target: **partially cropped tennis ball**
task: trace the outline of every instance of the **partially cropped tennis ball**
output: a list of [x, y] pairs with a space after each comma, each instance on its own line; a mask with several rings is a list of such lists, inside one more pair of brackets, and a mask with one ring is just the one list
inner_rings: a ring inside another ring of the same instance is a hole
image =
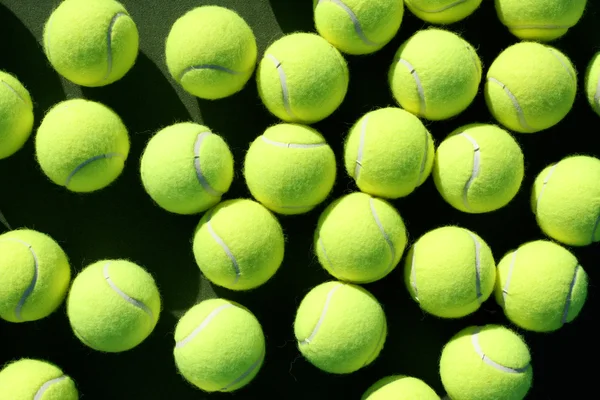
[[101, 260], [90, 265], [80, 272], [74, 280], [67, 301], [67, 313], [74, 333], [82, 343], [95, 350], [112, 353], [127, 351], [139, 345], [150, 335], [157, 323], [161, 309], [161, 301], [159, 292], [153, 277], [141, 267], [127, 260]]
[[482, 66], [478, 55], [472, 46], [455, 33], [446, 30], [436, 29], [426, 29], [419, 31], [402, 44], [396, 53], [388, 75], [389, 83], [393, 96], [402, 108], [420, 117], [430, 120], [443, 120], [456, 116], [465, 110], [473, 101], [478, 91], [482, 75]]
[[439, 146], [437, 150], [433, 172], [435, 185], [445, 201], [460, 211], [471, 213], [483, 213], [497, 210], [507, 205], [515, 196], [519, 190], [524, 176], [524, 157], [519, 145], [509, 133], [497, 126], [484, 124], [473, 124], [459, 128], [449, 135]]
[[411, 296], [423, 310], [433, 315], [443, 318], [461, 318], [474, 312], [480, 308], [481, 304], [489, 298], [493, 291], [496, 278], [496, 267], [491, 249], [480, 236], [466, 229], [455, 226], [445, 226], [428, 232], [416, 241], [406, 257], [404, 273], [406, 286]]
[[21, 149], [31, 134], [34, 120], [33, 107], [32, 100], [28, 91], [17, 78], [10, 74], [0, 70], [0, 160], [10, 156]]
[[286, 122], [293, 122], [309, 124], [323, 120], [334, 112], [341, 104], [347, 92], [349, 81], [349, 74], [346, 62], [338, 50], [319, 35], [308, 33], [294, 33], [285, 36], [276, 41], [266, 49], [265, 54], [258, 67], [257, 76], [258, 91], [263, 103], [272, 114]]
[[222, 202], [205, 213], [196, 229], [193, 239], [193, 250], [196, 262], [203, 274], [214, 284], [233, 290], [246, 290], [253, 289], [266, 283], [278, 270], [283, 260], [284, 254], [284, 238], [282, 229], [277, 219], [272, 213], [259, 203], [246, 199], [236, 199]]
[[583, 14], [585, 9], [587, 0], [537, 0], [533, 1], [513, 0], [495, 0], [496, 11], [501, 22], [509, 29], [512, 34], [521, 39], [526, 40], [548, 41], [556, 39], [566, 34], [569, 28], [573, 27], [579, 21]]
[[189, 93], [200, 98], [213, 100], [227, 97], [240, 91], [247, 83], [255, 69], [257, 57], [257, 46], [255, 37], [250, 27], [245, 20], [232, 10], [218, 6], [203, 6], [192, 9], [182, 16], [173, 24], [166, 41], [166, 63], [172, 77]]
[[534, 183], [531, 198], [531, 206], [538, 224], [543, 232], [553, 239], [571, 246], [584, 246], [600, 241], [600, 159], [589, 156], [578, 155], [565, 158], [556, 163], [550, 165], [540, 172]]
[[113, 0], [98, 1], [80, 0], [64, 0], [53, 12], [47, 21], [44, 30], [44, 49], [48, 59], [57, 72], [72, 82], [82, 86], [95, 87], [108, 85], [120, 79], [132, 68], [138, 55], [139, 37], [136, 25], [123, 5]]
[[557, 124], [566, 116], [573, 106], [577, 90], [577, 75], [572, 63], [563, 53], [552, 47], [533, 42], [520, 42], [505, 49], [494, 61], [488, 71], [484, 92], [487, 105], [494, 118], [508, 129], [522, 133], [535, 133], [549, 128]]
[[461, 20], [472, 14], [481, 4], [483, 0], [404, 0], [405, 4], [413, 14], [424, 21], [436, 24], [450, 24]]
[[332, 203], [321, 214], [314, 236], [314, 249], [320, 263], [326, 271], [338, 279], [345, 281], [357, 283], [369, 283], [381, 279], [390, 273], [398, 264], [404, 251], [407, 241], [407, 235], [405, 225], [398, 211], [389, 203], [381, 199], [359, 192], [343, 196]]
[[443, 385], [449, 397], [453, 400], [519, 400], [524, 399], [532, 384], [533, 372], [531, 364], [531, 356], [527, 345], [520, 336], [507, 328], [496, 325], [487, 325], [482, 327], [474, 326], [464, 329], [457, 334], [447, 343], [442, 352], [440, 362], [440, 374]]
[[233, 179], [233, 156], [227, 144], [222, 137], [211, 132], [209, 128], [193, 123], [187, 122], [174, 124], [161, 130], [150, 139], [142, 155], [140, 168], [142, 182], [146, 191], [159, 206], [168, 211], [179, 214], [194, 214], [202, 212], [217, 204], [229, 189]]
[[600, 116], [600, 52], [596, 53], [590, 62], [588, 68], [586, 72], [585, 83], [585, 89], [588, 101], [593, 110]]
[[0, 235], [0, 318], [10, 322], [21, 322], [38, 320], [46, 317], [56, 310], [65, 298], [70, 283], [71, 271], [67, 256], [57, 242], [47, 235], [36, 231], [24, 229], [10, 231]]
[[386, 45], [396, 34], [400, 27], [404, 12], [404, 5], [403, 0], [313, 0], [315, 26], [319, 34], [341, 51], [348, 54], [359, 55], [374, 53]]
[[102, 189], [109, 185], [122, 173], [130, 148], [129, 136], [126, 127], [115, 112], [103, 104], [82, 99], [74, 99], [61, 102], [48, 111], [37, 131], [35, 142], [37, 160], [42, 170], [51, 181], [74, 192], [90, 192]]
[[550, 332], [558, 330], [566, 323], [570, 323], [578, 316], [584, 305], [587, 297], [588, 279], [586, 272], [572, 253], [554, 242], [539, 240], [524, 244], [517, 249], [505, 255], [498, 265], [498, 279], [496, 283], [495, 297], [498, 303], [503, 309], [508, 319], [521, 328], [537, 332]]
[[244, 176], [249, 190], [256, 199], [269, 209], [280, 214], [300, 214], [308, 212], [324, 201], [331, 191], [335, 182], [336, 174], [336, 164], [335, 155], [323, 136], [317, 131], [307, 126], [295, 124], [279, 124], [269, 128], [252, 143], [246, 155], [244, 169]]
[[79, 400], [78, 392], [74, 381], [59, 368], [55, 365], [45, 361], [34, 359], [26, 359], [24, 358], [7, 364], [0, 372], [0, 392], [4, 398], [12, 400]]
[[200, 389], [209, 392], [232, 392], [249, 384], [259, 372], [265, 357], [265, 338], [260, 323], [249, 310], [237, 303], [222, 299], [210, 299], [201, 302], [187, 311], [178, 323], [175, 332], [175, 341], [174, 358], [178, 369], [185, 379]]
[[433, 140], [430, 133], [420, 120], [412, 114], [399, 108], [388, 107], [369, 112], [360, 118], [352, 127], [346, 139], [344, 150], [345, 167], [347, 172], [354, 180], [361, 191], [376, 196], [393, 199], [407, 196], [424, 183], [431, 173], [435, 153]]
[[387, 325], [385, 313], [377, 300], [367, 291], [361, 287], [339, 282], [327, 282], [314, 287], [302, 300], [296, 314], [294, 329], [300, 352], [312, 364], [323, 371], [335, 374], [350, 374], [370, 364], [376, 359], [383, 347], [387, 336]]
[[440, 398], [433, 389], [420, 379], [412, 377], [400, 375], [395, 375], [382, 378], [370, 387], [362, 396], [360, 400], [439, 400]]

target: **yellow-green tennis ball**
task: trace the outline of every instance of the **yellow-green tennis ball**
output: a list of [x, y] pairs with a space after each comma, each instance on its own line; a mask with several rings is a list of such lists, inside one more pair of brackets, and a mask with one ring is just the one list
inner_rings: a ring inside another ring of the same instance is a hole
[[382, 378], [370, 387], [362, 396], [360, 400], [440, 400], [440, 398], [433, 389], [420, 379], [412, 377], [400, 375], [395, 375]]
[[418, 118], [412, 114], [399, 108], [388, 107], [369, 112], [360, 118], [352, 127], [345, 141], [344, 151], [345, 167], [347, 172], [354, 180], [361, 191], [379, 197], [394, 199], [406, 196], [411, 193], [427, 179], [431, 172], [435, 153], [433, 140], [428, 130]]
[[246, 199], [236, 199], [222, 202], [205, 213], [196, 229], [193, 239], [193, 251], [196, 262], [205, 277], [215, 284], [233, 290], [247, 290], [256, 288], [267, 282], [278, 270], [283, 260], [284, 254], [284, 240], [283, 231], [276, 217], [267, 209], [259, 203]]
[[82, 0], [64, 0], [52, 13], [45, 25], [43, 39], [46, 56], [56, 71], [67, 79], [81, 86], [96, 87], [108, 85], [122, 78], [133, 66], [137, 57], [139, 45], [139, 35], [136, 25], [123, 5], [113, 0], [96, 1]]
[[335, 374], [350, 374], [372, 363], [378, 356], [384, 345], [387, 334], [387, 325], [385, 313], [376, 298], [363, 288], [354, 285], [333, 281], [321, 284], [312, 289], [303, 299], [297, 311], [294, 326], [295, 335], [300, 352], [312, 364], [323, 371]]
[[519, 191], [524, 175], [524, 157], [519, 145], [509, 133], [497, 126], [484, 124], [473, 124], [459, 128], [450, 134], [438, 147], [433, 170], [433, 174], [435, 185], [445, 201], [458, 210], [469, 213], [483, 213], [497, 210], [507, 205]]
[[82, 99], [74, 99], [61, 102], [49, 110], [38, 129], [35, 140], [36, 156], [41, 169], [51, 181], [74, 192], [90, 192], [102, 189], [109, 185], [122, 173], [130, 148], [129, 136], [126, 127], [115, 112], [103, 104]]
[[465, 110], [473, 101], [478, 91], [482, 75], [482, 66], [478, 55], [472, 46], [455, 33], [439, 29], [428, 29], [419, 31], [401, 45], [389, 70], [388, 78], [392, 93], [399, 105], [406, 110], [420, 117], [430, 120], [443, 120], [456, 116]]
[[21, 149], [31, 134], [34, 120], [32, 100], [29, 93], [15, 76], [0, 70], [0, 160], [10, 156]]
[[541, 240], [524, 243], [517, 249], [505, 255], [498, 264], [498, 278], [496, 283], [495, 298], [509, 320], [521, 328], [537, 332], [552, 332], [557, 330], [567, 323], [571, 322], [578, 316], [584, 305], [587, 297], [588, 279], [587, 275], [575, 256], [566, 249], [553, 242]]
[[440, 362], [440, 374], [443, 385], [449, 397], [453, 400], [519, 400], [524, 399], [531, 386], [533, 375], [531, 363], [531, 356], [527, 345], [520, 336], [505, 327], [496, 325], [472, 326], [459, 332], [447, 343], [442, 352]]
[[158, 321], [161, 308], [160, 295], [153, 277], [141, 267], [127, 260], [101, 260], [90, 265], [80, 272], [74, 280], [67, 301], [67, 311], [70, 323], [74, 333], [84, 344], [95, 350], [106, 352], [122, 352], [133, 348], [141, 343], [150, 335]]
[[362, 55], [376, 52], [386, 45], [396, 34], [400, 27], [404, 12], [404, 4], [402, 0], [313, 0], [315, 26], [319, 34], [342, 52], [354, 55]]
[[320, 216], [314, 236], [314, 249], [320, 263], [326, 271], [339, 280], [356, 283], [369, 283], [381, 279], [390, 273], [399, 263], [407, 243], [407, 235], [405, 225], [398, 211], [389, 203], [383, 200], [358, 191], [341, 197], [329, 205]]
[[0, 235], [0, 318], [10, 322], [22, 322], [39, 320], [46, 317], [56, 310], [64, 300], [70, 283], [71, 273], [69, 262], [66, 254], [57, 242], [47, 235], [33, 230], [19, 229]]
[[483, 0], [404, 0], [405, 4], [413, 14], [424, 21], [436, 24], [450, 24], [461, 20], [472, 14], [481, 4]]
[[261, 369], [265, 355], [265, 338], [260, 323], [249, 310], [237, 303], [222, 299], [210, 299], [201, 302], [188, 310], [178, 323], [175, 332], [175, 342], [174, 357], [178, 369], [185, 379], [200, 389], [207, 392], [232, 392], [245, 386], [251, 382]]
[[495, 0], [496, 11], [500, 20], [509, 30], [512, 34], [521, 39], [526, 40], [548, 41], [556, 39], [566, 34], [569, 28], [573, 27], [579, 21], [583, 14], [585, 9], [587, 0], [537, 0], [533, 1], [513, 0]]
[[336, 174], [336, 162], [334, 152], [321, 134], [312, 128], [302, 125], [284, 123], [270, 127], [252, 143], [246, 155], [244, 169], [244, 176], [248, 187], [253, 197], [274, 212], [287, 215], [300, 214], [308, 212], [324, 201], [331, 191], [335, 182]]
[[531, 197], [531, 206], [539, 226], [544, 233], [553, 239], [571, 246], [584, 246], [600, 241], [600, 159], [593, 157], [580, 155], [567, 157], [557, 163], [551, 164], [542, 171], [535, 180]]
[[0, 372], [0, 392], [3, 398], [14, 400], [78, 400], [79, 396], [75, 383], [70, 377], [64, 374], [62, 370], [55, 365], [45, 361], [34, 359], [24, 359], [8, 363]]
[[593, 110], [600, 116], [600, 52], [596, 53], [590, 62], [588, 68], [586, 72], [585, 83], [585, 88], [588, 101]]
[[174, 23], [166, 40], [166, 63], [172, 77], [189, 93], [200, 98], [213, 100], [227, 97], [240, 91], [244, 87], [254, 71], [257, 59], [257, 46], [255, 37], [250, 27], [245, 20], [232, 10], [217, 6], [202, 6], [193, 9], [182, 16]]
[[572, 63], [563, 53], [552, 47], [533, 42], [520, 42], [505, 49], [494, 61], [488, 71], [484, 92], [487, 105], [494, 118], [508, 129], [522, 133], [535, 133], [549, 128], [557, 124], [566, 116], [573, 106], [577, 90], [577, 75]]
[[323, 120], [334, 112], [341, 104], [347, 92], [349, 81], [349, 74], [346, 61], [338, 50], [319, 35], [308, 33], [294, 33], [285, 36], [276, 41], [266, 49], [265, 54], [258, 67], [257, 76], [258, 91], [263, 103], [271, 113], [283, 121], [310, 124]]
[[187, 122], [174, 124], [161, 130], [152, 137], [142, 155], [140, 168], [142, 182], [146, 191], [159, 206], [168, 211], [179, 214], [194, 214], [202, 212], [217, 204], [229, 189], [233, 179], [233, 156], [227, 144], [222, 137], [211, 132], [209, 128], [193, 123]]
[[406, 258], [404, 271], [405, 283], [411, 296], [424, 311], [441, 318], [461, 318], [474, 312], [480, 308], [481, 304], [489, 298], [493, 291], [496, 278], [496, 267], [491, 249], [481, 237], [466, 229], [455, 226], [446, 226], [429, 231], [416, 241], [410, 250]]

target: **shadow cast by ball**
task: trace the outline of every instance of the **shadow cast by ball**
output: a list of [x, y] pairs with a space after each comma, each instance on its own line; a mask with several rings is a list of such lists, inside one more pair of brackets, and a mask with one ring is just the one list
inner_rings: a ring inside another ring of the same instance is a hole
[[311, 0], [289, 0], [285, 1], [277, 0], [269, 0], [270, 5], [272, 10], [283, 33], [287, 34], [300, 31], [306, 32], [310, 32], [314, 31], [313, 14], [313, 5]]

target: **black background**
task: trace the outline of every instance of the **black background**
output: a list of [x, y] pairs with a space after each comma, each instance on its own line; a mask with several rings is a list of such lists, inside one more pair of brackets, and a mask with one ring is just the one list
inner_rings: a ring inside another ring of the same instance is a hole
[[[350, 69], [350, 88], [344, 104], [330, 117], [315, 125], [328, 139], [338, 157], [338, 179], [331, 199], [307, 215], [280, 218], [287, 240], [285, 263], [275, 277], [257, 290], [238, 293], [212, 286], [202, 277], [194, 261], [190, 241], [199, 216], [176, 216], [155, 206], [142, 188], [139, 176], [139, 158], [148, 139], [162, 127], [181, 121], [202, 122], [227, 139], [236, 160], [236, 178], [225, 198], [250, 197], [241, 173], [244, 154], [252, 140], [277, 120], [262, 107], [253, 78], [242, 92], [220, 101], [199, 100], [181, 90], [169, 76], [164, 61], [164, 42], [172, 23], [189, 9], [204, 4], [216, 4], [234, 9], [246, 19], [255, 32], [261, 54], [269, 44], [285, 34], [297, 31], [313, 31], [312, 0], [268, 0], [192, 1], [127, 0], [123, 2], [139, 27], [141, 51], [134, 67], [122, 80], [103, 88], [81, 88], [61, 78], [47, 63], [41, 44], [44, 23], [59, 0], [0, 0], [0, 69], [16, 74], [29, 90], [35, 102], [36, 127], [49, 107], [67, 98], [83, 97], [108, 104], [121, 116], [130, 131], [132, 146], [127, 165], [121, 177], [107, 189], [84, 195], [72, 193], [46, 179], [35, 162], [33, 140], [14, 156], [0, 161], [0, 208], [13, 227], [26, 227], [48, 233], [61, 243], [69, 256], [74, 274], [90, 263], [104, 258], [127, 258], [147, 268], [156, 279], [163, 297], [164, 310], [154, 333], [136, 349], [118, 354], [105, 354], [88, 349], [72, 335], [63, 307], [46, 319], [19, 325], [0, 321], [0, 363], [23, 357], [44, 358], [58, 364], [75, 379], [83, 399], [207, 399], [211, 398], [358, 399], [371, 384], [383, 376], [400, 373], [420, 377], [441, 395], [445, 394], [438, 375], [438, 359], [444, 343], [461, 328], [475, 324], [509, 324], [492, 298], [475, 314], [459, 320], [442, 320], [423, 314], [404, 288], [401, 267], [382, 280], [365, 286], [383, 303], [389, 322], [389, 336], [381, 356], [369, 367], [348, 376], [332, 376], [318, 370], [298, 355], [292, 328], [295, 310], [304, 295], [314, 286], [329, 279], [312, 254], [312, 235], [319, 214], [330, 200], [357, 189], [343, 170], [342, 141], [349, 127], [366, 111], [394, 104], [387, 86], [387, 70], [399, 45], [417, 30], [429, 26], [406, 11], [400, 31], [391, 43], [373, 56], [347, 57]], [[573, 111], [556, 127], [536, 134], [516, 134], [525, 154], [526, 174], [521, 191], [509, 206], [492, 214], [470, 215], [455, 210], [442, 201], [430, 179], [412, 195], [394, 202], [406, 222], [411, 242], [435, 227], [454, 223], [477, 232], [491, 247], [497, 261], [510, 250], [527, 241], [543, 238], [527, 203], [534, 177], [548, 164], [572, 153], [599, 154], [598, 135], [599, 117], [592, 112], [583, 92], [583, 79], [587, 63], [600, 46], [598, 23], [600, 1], [590, 0], [584, 18], [561, 39], [552, 43], [570, 57], [578, 70], [580, 91]], [[234, 394], [206, 394], [190, 386], [178, 375], [172, 356], [174, 326], [182, 313], [200, 300], [217, 296], [239, 301], [252, 310], [262, 323], [267, 339], [267, 359], [260, 373], [250, 385]], [[597, 287], [599, 246], [595, 245], [572, 249], [589, 275], [591, 284], [587, 304], [577, 320], [553, 334], [523, 333], [533, 355], [534, 381], [529, 399], [584, 398], [595, 389], [598, 346], [594, 322], [599, 306]], [[449, 26], [477, 48], [486, 70], [500, 51], [517, 41], [498, 21], [492, 0], [485, 0], [479, 10], [463, 22]], [[468, 123], [492, 121], [481, 93], [469, 109], [453, 120], [427, 124], [437, 143], [455, 128]]]

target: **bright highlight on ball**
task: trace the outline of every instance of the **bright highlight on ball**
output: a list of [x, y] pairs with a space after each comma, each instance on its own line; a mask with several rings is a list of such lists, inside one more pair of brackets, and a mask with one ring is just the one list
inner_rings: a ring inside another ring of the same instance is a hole
[[405, 4], [413, 14], [424, 21], [436, 24], [450, 24], [461, 20], [472, 14], [480, 5], [483, 0], [404, 0]]
[[32, 100], [28, 91], [16, 77], [4, 71], [0, 71], [0, 160], [9, 157], [21, 149], [29, 137], [32, 131], [34, 119]]

